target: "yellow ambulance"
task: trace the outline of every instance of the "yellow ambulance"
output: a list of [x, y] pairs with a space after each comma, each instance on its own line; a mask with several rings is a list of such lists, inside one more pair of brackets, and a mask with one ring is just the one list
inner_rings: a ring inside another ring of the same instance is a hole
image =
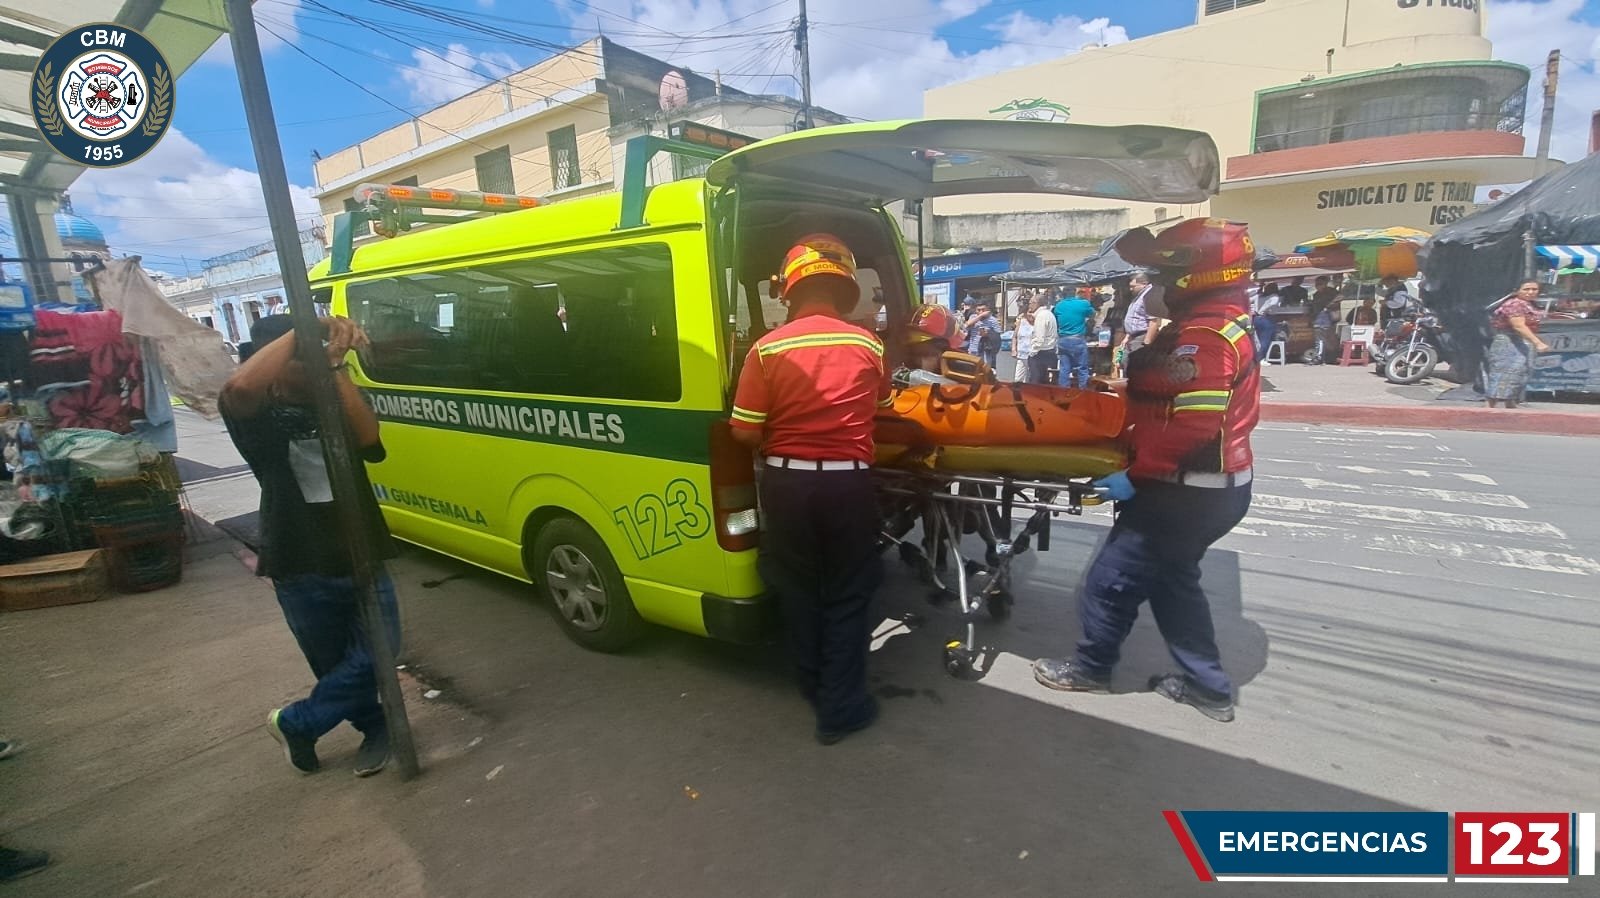
[[[387, 459], [368, 468], [377, 498], [396, 537], [532, 584], [573, 640], [596, 650], [620, 650], [652, 623], [738, 642], [758, 638], [768, 616], [756, 563], [759, 534], [753, 459], [729, 438], [726, 422], [738, 367], [751, 343], [783, 318], [766, 285], [795, 238], [818, 230], [840, 235], [853, 250], [861, 268], [863, 300], [851, 319], [883, 335], [893, 365], [909, 312], [920, 300], [900, 230], [885, 206], [961, 194], [1043, 193], [1174, 204], [1203, 203], [1219, 186], [1218, 151], [1203, 133], [1163, 127], [1101, 127], [1045, 122], [928, 120], [824, 128], [756, 142], [692, 125], [676, 138], [638, 137], [629, 146], [621, 192], [549, 205], [531, 199], [443, 190], [367, 185], [357, 194], [362, 208], [337, 218], [332, 256], [310, 272], [317, 300], [363, 325], [373, 344], [351, 367], [384, 424]], [[705, 177], [650, 185], [665, 153], [708, 160]], [[369, 223], [393, 239], [355, 244], [356, 232]], [[463, 210], [504, 213], [462, 218]], [[423, 221], [439, 226], [403, 233]]]

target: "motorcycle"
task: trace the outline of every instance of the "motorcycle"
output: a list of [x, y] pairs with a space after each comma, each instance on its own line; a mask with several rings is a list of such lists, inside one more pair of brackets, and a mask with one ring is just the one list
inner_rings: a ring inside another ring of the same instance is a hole
[[1440, 361], [1449, 361], [1453, 354], [1450, 350], [1448, 338], [1436, 315], [1423, 311], [1413, 317], [1391, 321], [1386, 328], [1383, 339], [1372, 353], [1376, 371], [1395, 384], [1414, 384], [1430, 376]]

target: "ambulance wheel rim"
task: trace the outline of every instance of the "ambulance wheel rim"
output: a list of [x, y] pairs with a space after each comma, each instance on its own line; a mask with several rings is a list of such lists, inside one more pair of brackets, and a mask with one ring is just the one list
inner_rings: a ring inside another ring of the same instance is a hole
[[596, 631], [604, 626], [609, 603], [601, 577], [595, 565], [578, 547], [563, 544], [550, 551], [546, 572], [546, 583], [561, 615], [574, 627], [586, 631]]

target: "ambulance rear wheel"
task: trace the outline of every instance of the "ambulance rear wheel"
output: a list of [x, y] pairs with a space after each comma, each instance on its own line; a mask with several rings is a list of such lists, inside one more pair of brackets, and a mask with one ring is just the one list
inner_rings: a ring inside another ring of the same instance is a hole
[[529, 574], [539, 594], [547, 600], [561, 627], [572, 640], [589, 649], [604, 652], [620, 651], [637, 641], [644, 631], [644, 623], [633, 606], [619, 569], [601, 539], [582, 522], [570, 517], [560, 517], [549, 522], [539, 531], [529, 558]]

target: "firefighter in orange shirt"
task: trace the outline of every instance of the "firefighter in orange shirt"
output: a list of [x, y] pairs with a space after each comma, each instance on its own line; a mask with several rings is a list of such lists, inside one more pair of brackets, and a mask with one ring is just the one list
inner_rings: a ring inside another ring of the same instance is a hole
[[757, 341], [748, 354], [738, 382], [731, 423], [735, 437], [764, 455], [759, 497], [764, 519], [758, 570], [782, 609], [786, 637], [802, 693], [816, 709], [816, 740], [828, 746], [876, 720], [877, 704], [867, 690], [866, 666], [871, 630], [869, 604], [882, 576], [878, 546], [879, 516], [869, 468], [874, 458], [874, 416], [891, 400], [882, 344], [875, 335], [844, 320], [860, 299], [854, 255], [836, 236], [815, 233], [802, 239], [787, 253], [780, 278], [783, 299], [789, 306], [789, 321]]

